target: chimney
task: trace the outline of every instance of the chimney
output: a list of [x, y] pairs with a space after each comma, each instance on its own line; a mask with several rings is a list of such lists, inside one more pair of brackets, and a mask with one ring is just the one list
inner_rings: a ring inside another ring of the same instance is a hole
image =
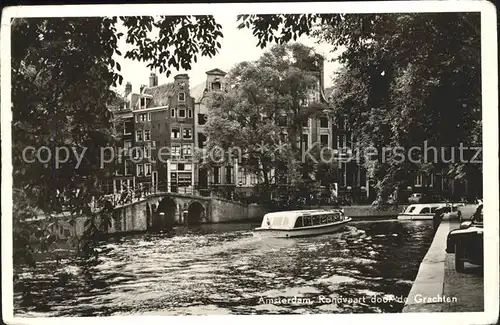
[[149, 82], [149, 87], [154, 87], [158, 86], [158, 77], [155, 73], [151, 72], [153, 73], [150, 73]]
[[125, 97], [132, 92], [132, 84], [129, 82], [127, 82], [125, 86]]

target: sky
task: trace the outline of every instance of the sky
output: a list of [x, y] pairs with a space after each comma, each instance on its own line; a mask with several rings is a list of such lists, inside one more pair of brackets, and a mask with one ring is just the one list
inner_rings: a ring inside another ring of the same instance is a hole
[[[215, 68], [228, 72], [236, 63], [244, 61], [253, 61], [258, 59], [268, 48], [261, 49], [257, 44], [257, 38], [253, 36], [251, 29], [237, 29], [236, 15], [215, 15], [216, 22], [222, 25], [222, 31], [224, 35], [221, 41], [221, 48], [217, 54], [211, 58], [205, 57], [198, 57], [197, 63], [192, 63], [190, 71], [178, 70], [173, 67], [172, 73], [167, 80], [166, 74], [158, 74], [158, 83], [161, 84], [173, 81], [173, 77], [179, 73], [188, 73], [190, 80], [190, 88], [205, 81], [205, 72]], [[126, 82], [132, 82], [133, 92], [139, 92], [141, 84], [148, 84], [151, 70], [146, 65], [146, 63], [123, 58], [123, 56], [116, 59], [121, 65], [121, 75], [124, 77], [122, 85], [117, 89], [122, 92], [124, 90]], [[324, 43], [322, 44], [317, 44], [315, 39], [303, 35], [296, 41], [314, 48], [316, 52], [322, 55], [326, 58], [325, 63], [325, 87], [331, 86], [334, 73], [339, 67], [338, 63], [329, 61], [338, 54], [331, 53], [332, 45]], [[120, 40], [119, 46], [123, 55], [128, 46], [125, 42], [125, 35]], [[117, 30], [124, 32], [121, 28]]]

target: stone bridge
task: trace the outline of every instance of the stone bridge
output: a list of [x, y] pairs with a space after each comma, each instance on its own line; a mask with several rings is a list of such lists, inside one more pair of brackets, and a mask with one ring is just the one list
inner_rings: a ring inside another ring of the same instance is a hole
[[190, 225], [204, 223], [218, 223], [260, 219], [268, 211], [265, 207], [254, 204], [249, 205], [216, 197], [208, 197], [186, 194], [167, 192], [158, 192], [149, 195], [145, 199], [135, 202], [126, 204], [115, 208], [112, 224], [108, 231], [112, 233], [116, 232], [145, 231], [149, 230], [158, 231], [166, 229], [170, 229], [173, 225]]

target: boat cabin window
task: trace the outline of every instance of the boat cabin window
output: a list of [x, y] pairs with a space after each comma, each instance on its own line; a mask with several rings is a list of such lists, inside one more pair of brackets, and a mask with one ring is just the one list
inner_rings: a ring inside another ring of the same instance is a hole
[[322, 224], [326, 224], [327, 222], [327, 215], [321, 215], [320, 218], [320, 223]]
[[432, 207], [430, 211], [431, 213], [435, 213], [435, 212], [437, 208], [438, 207]]
[[420, 213], [430, 213], [430, 208], [428, 207], [424, 207], [421, 211]]
[[327, 215], [327, 223], [332, 223], [333, 219], [333, 215], [329, 215], [331, 214]]
[[319, 216], [315, 215], [311, 216], [312, 221], [312, 225], [318, 225], [319, 223]]
[[303, 226], [303, 219], [301, 216], [297, 218], [295, 223], [294, 228], [304, 227]]
[[411, 207], [408, 209], [408, 213], [410, 213], [414, 211], [415, 207], [413, 207], [415, 206]]
[[310, 226], [312, 225], [311, 220], [311, 216], [304, 216], [303, 219], [303, 226], [306, 227]]

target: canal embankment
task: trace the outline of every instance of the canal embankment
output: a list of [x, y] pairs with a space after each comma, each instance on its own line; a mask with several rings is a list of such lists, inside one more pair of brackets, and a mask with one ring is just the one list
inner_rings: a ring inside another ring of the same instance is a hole
[[[459, 227], [460, 221], [454, 218], [442, 220], [435, 234], [434, 238], [428, 251], [421, 263], [418, 272], [407, 299], [403, 312], [453, 312], [457, 311], [464, 312], [479, 312], [484, 310], [484, 279], [482, 275], [482, 268], [473, 266], [469, 267], [465, 272], [459, 273], [455, 270], [455, 258], [454, 254], [447, 254], [445, 250], [448, 232]], [[467, 217], [473, 214], [475, 206], [460, 207], [461, 214]]]

